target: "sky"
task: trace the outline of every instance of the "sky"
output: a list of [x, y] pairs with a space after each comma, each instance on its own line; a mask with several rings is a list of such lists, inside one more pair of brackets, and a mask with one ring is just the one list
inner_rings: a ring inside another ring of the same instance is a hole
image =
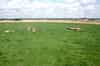
[[100, 0], [0, 0], [0, 18], [100, 18]]

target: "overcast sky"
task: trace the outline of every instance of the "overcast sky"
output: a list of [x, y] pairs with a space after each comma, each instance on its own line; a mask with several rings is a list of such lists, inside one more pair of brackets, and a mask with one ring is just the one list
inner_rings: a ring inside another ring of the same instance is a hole
[[0, 18], [79, 18], [83, 17], [94, 18], [100, 18], [100, 0], [0, 0]]

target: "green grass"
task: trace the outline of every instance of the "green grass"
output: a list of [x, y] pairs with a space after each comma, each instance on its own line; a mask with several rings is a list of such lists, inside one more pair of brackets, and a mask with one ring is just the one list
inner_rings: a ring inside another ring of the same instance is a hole
[[[100, 66], [100, 25], [95, 25], [71, 24], [67, 24], [45, 23], [9, 23], [3, 23], [5, 24], [0, 24], [0, 66]], [[68, 30], [64, 29], [71, 26], [76, 26], [81, 27], [81, 31], [76, 31]], [[29, 26], [35, 27], [39, 29], [37, 32], [33, 33], [31, 31], [27, 31], [26, 28]], [[11, 30], [15, 30], [15, 32], [5, 33], [4, 30], [9, 30], [7, 29]]]

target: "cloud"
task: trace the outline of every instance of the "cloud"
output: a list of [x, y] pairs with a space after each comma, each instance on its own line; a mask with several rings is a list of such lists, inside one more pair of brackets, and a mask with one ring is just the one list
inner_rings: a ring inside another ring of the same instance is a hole
[[50, 0], [40, 0], [42, 1], [38, 0], [2, 0], [0, 3], [0, 15], [1, 13], [0, 17], [10, 17], [12, 18], [17, 17], [28, 18], [26, 17], [31, 18], [31, 17], [34, 18], [73, 18], [77, 17], [75, 18], [86, 17], [95, 17], [97, 16], [96, 11], [97, 13], [98, 7], [96, 5], [96, 0], [57, 0], [59, 1], [55, 0], [56, 1]]
[[100, 5], [96, 5], [95, 7], [96, 7], [94, 11], [93, 9], [94, 13], [94, 17], [100, 18]]
[[96, 2], [96, 0], [80, 0], [81, 3], [84, 4], [88, 5], [89, 4], [95, 4]]

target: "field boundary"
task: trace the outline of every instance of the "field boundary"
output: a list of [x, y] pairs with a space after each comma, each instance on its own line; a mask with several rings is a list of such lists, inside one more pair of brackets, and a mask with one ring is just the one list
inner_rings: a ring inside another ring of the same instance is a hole
[[0, 23], [18, 23], [22, 22], [25, 23], [23, 22], [28, 23], [32, 22], [30, 23], [34, 22], [43, 23], [41, 22], [46, 23], [70, 23], [83, 24], [99, 24], [100, 26], [100, 21], [85, 21], [75, 20], [77, 21], [71, 20], [2, 20], [4, 21], [0, 21]]

